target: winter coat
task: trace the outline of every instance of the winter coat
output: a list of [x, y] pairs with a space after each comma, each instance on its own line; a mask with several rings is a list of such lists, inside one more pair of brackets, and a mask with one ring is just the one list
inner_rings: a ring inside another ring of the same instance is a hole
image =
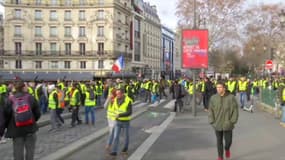
[[236, 99], [233, 95], [226, 92], [224, 96], [221, 96], [218, 94], [213, 95], [210, 100], [209, 105], [209, 112], [208, 114], [209, 122], [213, 127], [215, 130], [220, 131], [227, 131], [232, 130], [234, 129], [234, 125], [237, 123], [239, 115], [239, 111], [238, 104]]
[[[5, 116], [7, 132], [6, 135], [7, 138], [14, 138], [26, 136], [26, 135], [36, 133], [34, 132], [38, 131], [38, 127], [36, 121], [38, 121], [41, 115], [40, 110], [39, 104], [37, 102], [34, 97], [30, 96], [29, 98], [29, 102], [31, 106], [31, 109], [33, 113], [35, 122], [34, 124], [28, 126], [18, 127], [16, 126], [14, 117], [14, 113], [11, 100], [7, 100], [7, 103], [4, 108], [4, 116]], [[20, 97], [27, 93], [24, 93], [18, 92], [13, 95], [16, 97]]]

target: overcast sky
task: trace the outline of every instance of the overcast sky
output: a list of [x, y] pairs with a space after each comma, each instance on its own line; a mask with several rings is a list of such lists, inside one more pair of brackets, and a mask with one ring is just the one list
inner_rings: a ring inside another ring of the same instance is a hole
[[[177, 23], [177, 17], [175, 16], [176, 2], [179, 0], [144, 0], [145, 2], [149, 2], [154, 5], [156, 5], [158, 10], [161, 21], [162, 24], [167, 26], [168, 27], [174, 30]], [[248, 0], [250, 4], [267, 3], [276, 3], [281, 2], [285, 3], [285, 0]]]
[[[161, 21], [162, 24], [172, 29], [175, 29], [177, 22], [177, 17], [175, 16], [175, 12], [177, 0], [143, 0], [146, 2], [150, 2], [150, 4], [155, 5], [156, 5], [158, 10]], [[281, 2], [285, 3], [285, 0], [248, 0], [250, 4], [259, 3], [263, 3], [261, 2], [268, 3], [274, 3]], [[2, 6], [0, 6], [0, 12], [4, 12], [2, 11], [4, 10]]]

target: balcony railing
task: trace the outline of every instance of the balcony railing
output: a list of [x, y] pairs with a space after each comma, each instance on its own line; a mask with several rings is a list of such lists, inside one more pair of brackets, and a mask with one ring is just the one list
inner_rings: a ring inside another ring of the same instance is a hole
[[[76, 51], [66, 52], [65, 50], [59, 51], [21, 51], [20, 54], [16, 54], [16, 51], [12, 50], [7, 51], [7, 50], [2, 52], [3, 53], [2, 56], [6, 56], [11, 57], [15, 56], [18, 57], [39, 57], [37, 56], [44, 57], [83, 57], [85, 56], [90, 57], [94, 57], [109, 58], [113, 58], [115, 57], [115, 53], [112, 51], [111, 50], [99, 51], [93, 50], [95, 51], [86, 51], [84, 52], [80, 51]], [[121, 51], [120, 53], [122, 53]], [[1, 53], [0, 54], [1, 56]]]

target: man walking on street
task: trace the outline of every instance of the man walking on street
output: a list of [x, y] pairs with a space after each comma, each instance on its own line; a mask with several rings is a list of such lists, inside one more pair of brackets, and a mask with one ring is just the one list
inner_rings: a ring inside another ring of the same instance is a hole
[[71, 95], [70, 102], [70, 106], [72, 110], [72, 116], [71, 127], [74, 127], [75, 125], [76, 120], [77, 122], [77, 124], [81, 124], [82, 122], [79, 118], [79, 108], [81, 104], [80, 94], [78, 88], [77, 89], [77, 84], [73, 84], [73, 87], [70, 94]]
[[238, 104], [236, 98], [235, 100], [235, 96], [226, 91], [226, 87], [224, 83], [222, 82], [218, 82], [216, 86], [217, 90], [217, 94], [213, 95], [210, 100], [209, 105], [209, 111], [208, 115], [209, 119], [209, 122], [213, 127], [214, 128], [217, 140], [218, 160], [223, 160], [223, 154], [224, 150], [223, 137], [225, 140], [225, 155], [227, 159], [231, 157], [230, 149], [232, 142], [232, 132], [234, 128], [234, 125], [237, 123], [239, 114], [238, 111]]

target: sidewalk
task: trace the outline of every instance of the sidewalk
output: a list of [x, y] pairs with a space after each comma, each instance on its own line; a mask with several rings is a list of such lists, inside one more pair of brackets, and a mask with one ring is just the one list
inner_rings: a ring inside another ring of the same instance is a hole
[[[208, 123], [207, 113], [200, 111], [197, 117], [193, 117], [190, 113], [178, 113], [173, 121], [152, 146], [144, 156], [143, 160], [162, 160], [166, 159], [185, 160], [215, 160], [217, 157], [216, 144], [216, 140], [214, 131]], [[285, 159], [284, 147], [285, 137], [285, 130], [267, 113], [258, 110], [254, 113], [251, 113], [240, 110], [240, 115], [238, 123], [233, 133], [232, 158], [231, 160], [266, 160], [270, 159], [281, 160]]]

